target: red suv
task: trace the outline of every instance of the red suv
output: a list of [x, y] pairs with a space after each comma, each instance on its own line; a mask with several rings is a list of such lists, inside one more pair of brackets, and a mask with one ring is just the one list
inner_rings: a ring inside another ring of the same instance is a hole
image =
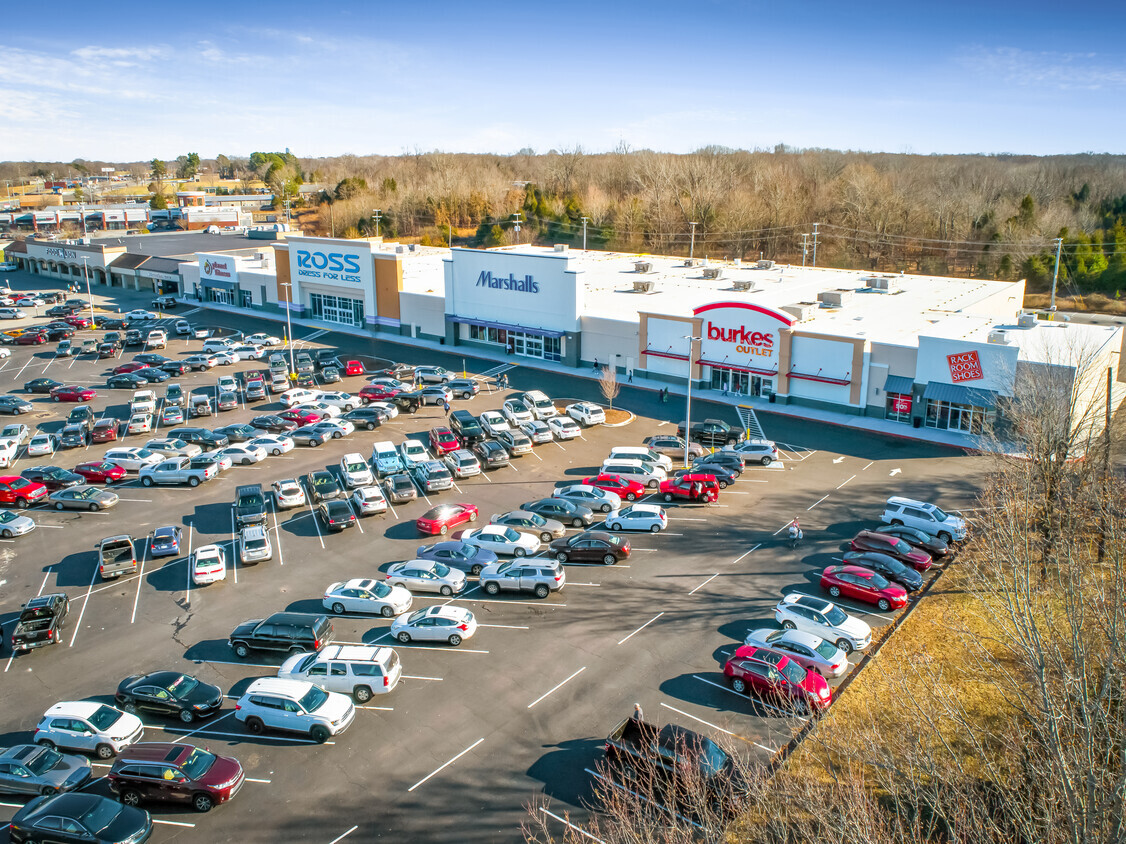
[[362, 402], [367, 403], [378, 401], [386, 401], [395, 397], [400, 391], [385, 385], [376, 384], [373, 384], [362, 387], [358, 394]]
[[0, 504], [7, 505], [15, 505], [20, 508], [25, 508], [44, 499], [48, 493], [47, 487], [41, 483], [30, 481], [20, 476], [5, 476], [0, 478]]
[[793, 708], [799, 711], [821, 711], [827, 708], [831, 701], [831, 691], [826, 680], [818, 673], [806, 670], [793, 660], [774, 652], [748, 645], [739, 647], [725, 665], [724, 672], [736, 692], [749, 694], [753, 692], [767, 699], [775, 705], [788, 709]]
[[440, 426], [431, 429], [429, 433], [429, 441], [432, 448], [436, 454], [443, 455], [458, 450], [460, 446], [458, 439], [448, 427]]
[[633, 501], [645, 495], [646, 489], [644, 485], [636, 481], [632, 481], [615, 474], [602, 473], [596, 476], [585, 478], [581, 483], [595, 487], [607, 492], [612, 492], [618, 495], [623, 500]]
[[149, 743], [141, 742], [121, 751], [108, 774], [110, 787], [126, 805], [135, 806], [148, 801], [173, 802], [192, 806], [196, 811], [207, 812], [214, 806], [227, 802], [238, 792], [244, 781], [244, 772], [240, 763], [234, 758], [220, 756], [189, 744], [175, 743]]
[[716, 477], [711, 474], [686, 474], [661, 482], [659, 491], [666, 502], [671, 502], [675, 499], [681, 499], [706, 503], [715, 502], [719, 496], [719, 486]]

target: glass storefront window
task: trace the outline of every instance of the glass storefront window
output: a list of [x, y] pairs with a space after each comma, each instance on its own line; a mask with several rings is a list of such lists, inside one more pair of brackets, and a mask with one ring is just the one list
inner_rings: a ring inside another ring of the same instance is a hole
[[310, 308], [313, 318], [335, 323], [353, 326], [362, 327], [364, 323], [364, 301], [360, 300], [317, 293], [310, 293]]
[[952, 403], [931, 399], [927, 402], [925, 422], [927, 427], [977, 434], [981, 434], [988, 422], [992, 422], [995, 415], [993, 411], [975, 406]]
[[911, 420], [912, 396], [908, 394], [887, 393], [886, 408], [886, 419], [910, 424]]
[[469, 324], [467, 335], [468, 339], [512, 348], [513, 353], [517, 355], [555, 361], [562, 360], [562, 338]]
[[755, 397], [768, 396], [773, 392], [773, 380], [745, 372], [716, 367], [710, 367], [710, 385], [713, 390], [724, 391], [730, 394]]

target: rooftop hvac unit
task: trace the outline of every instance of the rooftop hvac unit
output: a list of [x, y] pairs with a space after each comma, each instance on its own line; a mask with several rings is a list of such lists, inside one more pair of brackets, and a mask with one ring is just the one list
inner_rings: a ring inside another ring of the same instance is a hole
[[634, 264], [634, 270], [638, 273], [647, 273], [652, 271], [653, 267], [652, 263], [648, 261], [636, 261]]
[[1034, 313], [1021, 313], [1018, 318], [1018, 326], [1022, 328], [1030, 328], [1035, 326], [1038, 320]]
[[568, 252], [568, 244], [554, 244], [554, 252]]
[[754, 283], [748, 280], [738, 280], [733, 282], [732, 286], [735, 291], [746, 292], [754, 290]]
[[755, 265], [757, 269], [769, 270], [774, 267], [774, 260], [758, 260]]
[[826, 305], [839, 307], [848, 304], [851, 300], [854, 294], [851, 289], [836, 289], [824, 291], [818, 294], [818, 301]]
[[705, 267], [702, 271], [702, 275], [704, 279], [717, 279], [721, 277], [722, 272], [722, 268], [718, 267]]
[[703, 262], [699, 259], [692, 258], [688, 258], [684, 260], [683, 267], [691, 267], [700, 266]]
[[655, 281], [633, 281], [633, 292], [638, 293], [650, 293], [654, 292], [655, 286]]
[[782, 306], [781, 310], [791, 315], [798, 321], [804, 321], [812, 318], [819, 306], [817, 302], [800, 302]]
[[417, 248], [416, 244], [410, 243], [412, 244], [408, 244], [408, 250], [411, 252], [415, 252]]
[[988, 337], [988, 342], [992, 344], [996, 344], [1007, 345], [1009, 342], [1007, 330], [994, 330], [989, 332]]
[[896, 293], [898, 289], [896, 282], [895, 277], [870, 277], [865, 279], [866, 287], [871, 290], [879, 292]]

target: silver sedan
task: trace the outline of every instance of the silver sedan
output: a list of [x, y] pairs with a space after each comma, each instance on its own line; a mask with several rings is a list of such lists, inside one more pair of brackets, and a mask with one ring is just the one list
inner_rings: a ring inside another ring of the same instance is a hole
[[782, 654], [793, 659], [805, 669], [819, 673], [826, 678], [838, 678], [848, 671], [849, 665], [846, 653], [831, 642], [813, 634], [793, 629], [762, 628], [749, 631], [743, 644], [762, 648]]
[[70, 509], [96, 511], [112, 508], [118, 503], [119, 498], [117, 494], [109, 491], [86, 485], [82, 485], [53, 492], [48, 498], [58, 510]]
[[387, 583], [392, 586], [403, 586], [412, 592], [435, 592], [447, 597], [464, 590], [466, 585], [466, 577], [464, 572], [430, 560], [415, 560], [407, 562], [394, 564], [387, 571]]

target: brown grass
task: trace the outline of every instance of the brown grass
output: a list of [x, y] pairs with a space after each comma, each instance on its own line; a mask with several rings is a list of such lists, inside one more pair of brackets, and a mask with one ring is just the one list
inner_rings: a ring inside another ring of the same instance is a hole
[[[1056, 302], [1057, 308], [1062, 311], [1069, 311], [1099, 313], [1115, 315], [1126, 315], [1126, 299], [1113, 298], [1101, 293], [1091, 293], [1080, 297], [1056, 296]], [[1026, 293], [1024, 300], [1024, 307], [1030, 309], [1046, 309], [1050, 302], [1050, 294], [1044, 293]]]

